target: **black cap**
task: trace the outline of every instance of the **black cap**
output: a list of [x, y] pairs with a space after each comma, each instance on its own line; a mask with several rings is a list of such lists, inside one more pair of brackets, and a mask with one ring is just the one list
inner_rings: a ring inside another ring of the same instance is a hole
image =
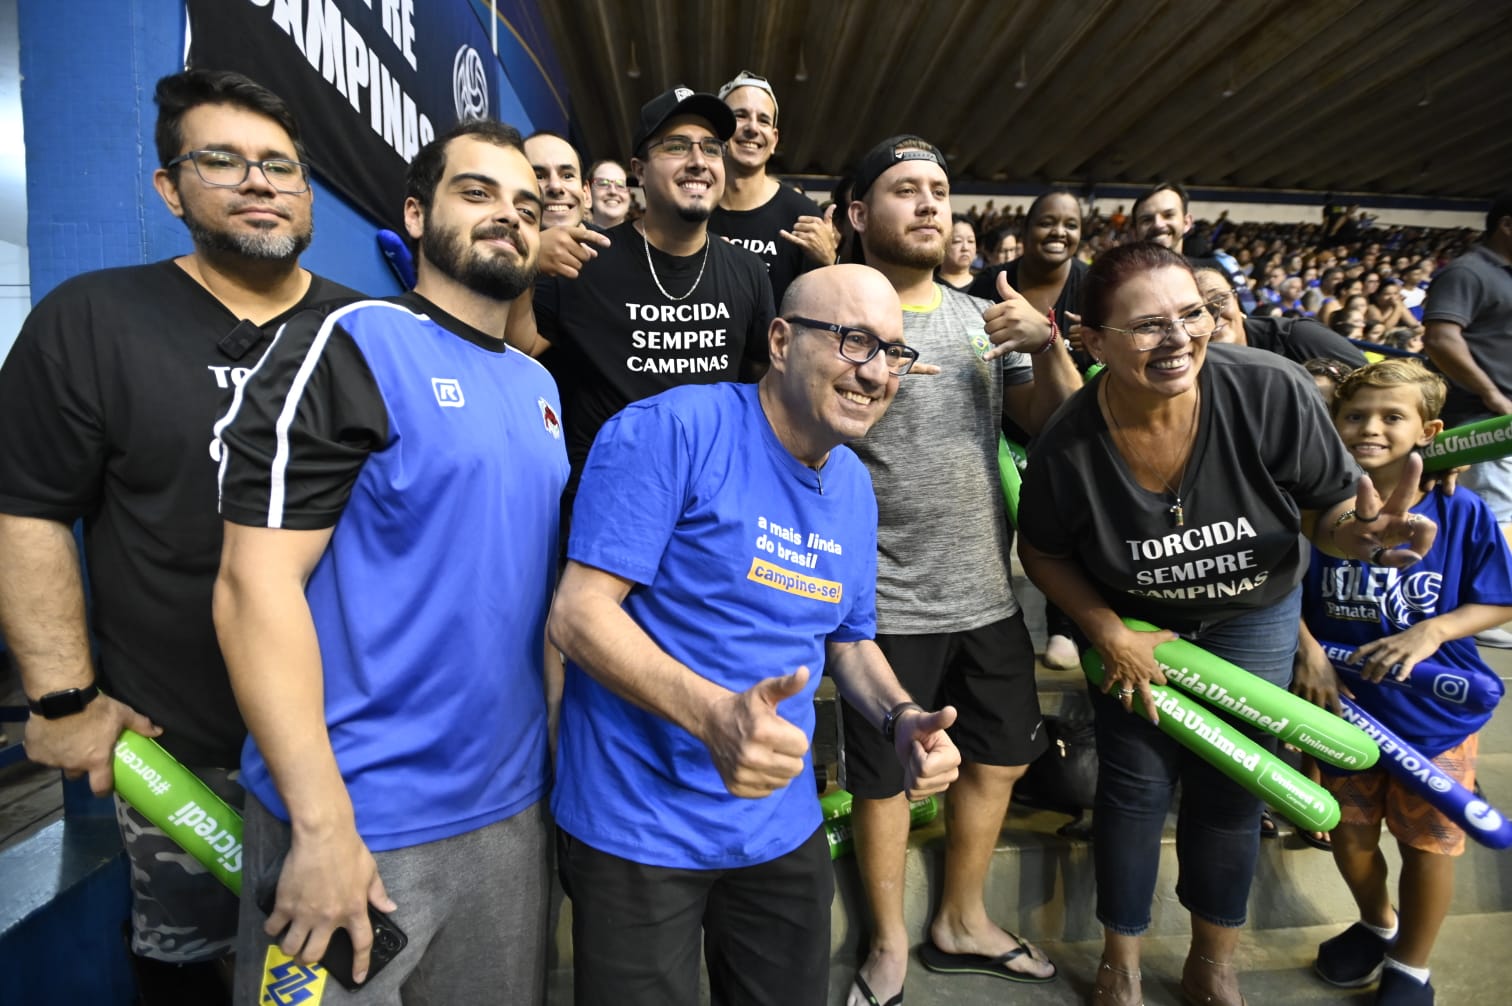
[[948, 178], [950, 170], [943, 154], [938, 148], [917, 136], [907, 134], [889, 138], [873, 148], [864, 155], [855, 172], [851, 200], [861, 200], [879, 176], [896, 164], [911, 160], [925, 160], [938, 164]]
[[698, 92], [684, 86], [678, 86], [665, 92], [643, 105], [640, 112], [640, 121], [633, 148], [635, 155], [639, 156], [646, 142], [652, 138], [668, 120], [680, 115], [693, 115], [707, 120], [718, 138], [726, 142], [733, 134], [736, 127], [733, 113], [725, 103], [713, 94]]

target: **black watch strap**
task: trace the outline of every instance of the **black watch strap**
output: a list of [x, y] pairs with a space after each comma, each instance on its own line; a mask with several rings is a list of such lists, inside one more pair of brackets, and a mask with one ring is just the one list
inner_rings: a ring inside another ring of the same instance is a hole
[[73, 688], [48, 693], [37, 699], [28, 698], [28, 705], [32, 713], [46, 719], [58, 719], [82, 712], [100, 693], [97, 685], [91, 684], [83, 688]]
[[902, 714], [910, 710], [923, 711], [923, 707], [912, 701], [905, 701], [893, 707], [885, 716], [881, 725], [881, 730], [886, 741], [892, 744], [895, 740], [897, 723]]

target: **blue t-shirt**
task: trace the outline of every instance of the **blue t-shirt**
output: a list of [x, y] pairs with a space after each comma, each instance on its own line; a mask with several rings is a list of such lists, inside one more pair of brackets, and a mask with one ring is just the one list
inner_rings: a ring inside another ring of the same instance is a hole
[[[768, 423], [754, 385], [721, 384], [675, 389], [629, 406], [603, 426], [588, 458], [573, 516], [568, 555], [573, 560], [634, 582], [623, 607], [662, 649], [698, 674], [736, 692], [807, 665], [811, 676], [806, 690], [780, 703], [779, 714], [813, 737], [813, 695], [824, 666], [826, 641], [853, 642], [874, 637], [877, 509], [868, 472], [850, 449], [837, 446], [819, 472], [802, 464], [783, 447]], [[569, 660], [562, 711], [553, 813], [562, 829], [596, 849], [643, 864], [680, 868], [734, 868], [768, 862], [797, 848], [822, 820], [806, 754], [804, 771], [788, 786], [758, 800], [729, 794], [704, 744], [685, 730], [616, 696]]]
[[[554, 381], [538, 363], [410, 294], [391, 302], [362, 302], [324, 316], [306, 314], [289, 322], [240, 390], [222, 426], [227, 462], [221, 481], [223, 515], [240, 524], [298, 529], [333, 528], [330, 542], [305, 586], [322, 660], [325, 718], [337, 762], [354, 807], [357, 831], [372, 851], [402, 848], [461, 834], [512, 816], [546, 796], [549, 774], [543, 671], [546, 616], [556, 572], [560, 495], [569, 472]], [[242, 756], [242, 784], [276, 816], [289, 818], [261, 753], [250, 736]]]
[[[1318, 640], [1354, 647], [1403, 631], [1412, 625], [1468, 604], [1512, 605], [1512, 554], [1488, 505], [1463, 486], [1451, 496], [1432, 491], [1411, 510], [1433, 520], [1439, 528], [1435, 542], [1421, 562], [1403, 570], [1329, 557], [1314, 548], [1304, 587], [1304, 619]], [[1490, 719], [1490, 712], [1475, 713], [1424, 692], [1387, 685], [1349, 682], [1358, 704], [1426, 756], [1434, 757], [1478, 731]], [[1440, 665], [1496, 676], [1480, 657], [1473, 638], [1459, 638], [1444, 643], [1431, 659]]]

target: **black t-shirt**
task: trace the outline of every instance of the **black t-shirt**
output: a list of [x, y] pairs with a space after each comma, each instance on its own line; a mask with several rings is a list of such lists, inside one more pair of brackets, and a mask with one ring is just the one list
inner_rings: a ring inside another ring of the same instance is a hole
[[1308, 544], [1300, 535], [1300, 510], [1324, 510], [1352, 495], [1360, 472], [1335, 433], [1321, 399], [1303, 371], [1264, 352], [1225, 344], [1210, 344], [1200, 375], [1201, 405], [1196, 441], [1180, 487], [1185, 522], [1173, 528], [1169, 492], [1150, 492], [1139, 485], [1116, 447], [1098, 405], [1099, 375], [1061, 407], [1043, 431], [1025, 472], [1019, 515], [1019, 533], [1047, 555], [1072, 557], [1114, 610], [1186, 634], [1275, 603], [1299, 583], [1307, 568]]
[[[568, 453], [575, 477], [580, 472], [599, 427], [626, 405], [677, 386], [739, 380], [749, 367], [767, 360], [767, 332], [774, 314], [770, 285], [760, 259], [741, 248], [714, 236], [707, 243], [707, 261], [704, 251], [678, 258], [649, 247], [633, 224], [627, 222], [608, 231], [612, 244], [587, 263], [576, 280], [542, 276], [535, 285], [534, 308], [538, 331], [553, 343], [553, 373], [560, 387]], [[648, 252], [655, 265], [655, 277], [648, 265]]]
[[751, 210], [735, 211], [716, 207], [710, 219], [709, 230], [756, 254], [767, 266], [775, 305], [779, 306], [786, 289], [797, 276], [819, 266], [798, 245], [781, 236], [780, 230], [791, 231], [798, 217], [805, 215], [820, 216], [822, 212], [814, 201], [785, 185], [779, 184], [777, 192], [763, 205]]
[[1300, 364], [1315, 358], [1333, 359], [1354, 368], [1363, 367], [1367, 362], [1364, 353], [1346, 338], [1314, 320], [1303, 318], [1265, 317], [1246, 317], [1243, 324], [1247, 342], [1250, 347], [1269, 351]]
[[163, 746], [190, 766], [237, 766], [245, 732], [231, 692], [211, 620], [211, 594], [221, 552], [222, 526], [217, 510], [213, 426], [279, 326], [294, 313], [328, 302], [356, 299], [359, 293], [316, 276], [299, 304], [260, 328], [242, 322], [172, 261], [107, 270], [72, 278], [45, 297], [29, 315], [0, 373], [0, 512], [68, 523], [83, 518], [101, 681], [110, 693], [164, 727]]

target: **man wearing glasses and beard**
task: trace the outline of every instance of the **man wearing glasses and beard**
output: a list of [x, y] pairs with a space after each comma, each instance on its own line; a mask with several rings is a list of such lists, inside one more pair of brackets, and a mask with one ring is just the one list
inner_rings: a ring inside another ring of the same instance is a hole
[[[162, 78], [156, 85], [158, 167], [152, 183], [170, 212], [185, 221], [194, 250], [164, 262], [87, 273], [60, 285], [32, 310], [0, 374], [0, 632], [13, 653], [34, 712], [25, 730], [29, 758], [88, 778], [96, 794], [113, 791], [113, 746], [123, 727], [157, 737], [166, 749], [237, 807], [242, 801], [235, 775], [245, 734], [209, 617], [211, 591], [223, 536], [216, 510], [213, 423], [282, 323], [301, 310], [359, 296], [299, 266], [312, 237], [312, 196], [297, 125], [282, 99], [240, 74], [198, 69]], [[143, 1003], [229, 1002], [222, 970], [235, 934], [237, 899], [153, 825], [118, 800], [117, 814], [132, 867], [132, 959]], [[72, 525], [82, 519], [93, 605], [89, 623]], [[90, 630], [99, 646], [97, 659], [90, 654]]]

